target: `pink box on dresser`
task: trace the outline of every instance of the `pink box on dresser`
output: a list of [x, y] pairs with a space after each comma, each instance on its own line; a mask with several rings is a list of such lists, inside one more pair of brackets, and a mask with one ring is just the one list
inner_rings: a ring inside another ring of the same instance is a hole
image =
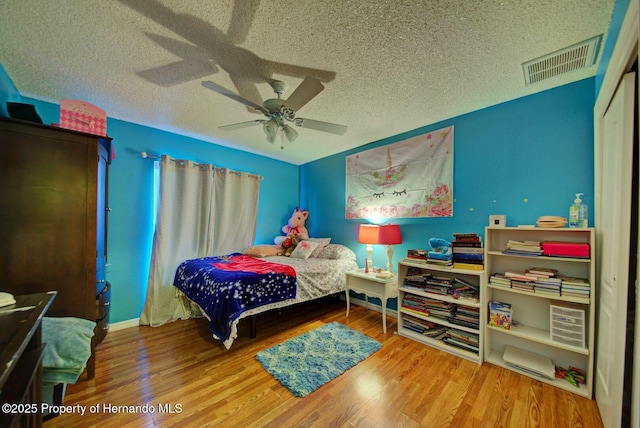
[[106, 112], [99, 108], [89, 103], [76, 100], [62, 100], [60, 104], [60, 120], [59, 127], [69, 129], [91, 134], [103, 136], [107, 136], [106, 129]]

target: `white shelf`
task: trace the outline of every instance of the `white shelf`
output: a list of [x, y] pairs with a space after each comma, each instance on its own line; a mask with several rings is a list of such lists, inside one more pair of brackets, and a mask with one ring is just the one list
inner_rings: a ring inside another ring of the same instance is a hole
[[478, 354], [459, 348], [449, 345], [439, 340], [424, 336], [411, 330], [404, 328], [399, 328], [398, 333], [400, 335], [416, 341], [421, 342], [435, 348], [474, 362], [478, 362]]
[[589, 349], [569, 345], [550, 340], [550, 331], [522, 325], [518, 326], [511, 326], [510, 330], [495, 326], [487, 325], [487, 328], [504, 334], [522, 338], [545, 345], [554, 347], [585, 355], [589, 355]]
[[445, 295], [440, 295], [438, 294], [425, 292], [407, 287], [401, 286], [400, 288], [401, 290], [409, 293], [450, 303], [454, 303], [459, 305], [478, 308], [480, 307], [480, 301], [476, 302], [471, 300], [460, 299], [456, 299], [452, 297]]
[[[485, 232], [485, 267], [487, 280], [483, 285], [481, 293], [486, 302], [493, 300], [511, 304], [514, 323], [510, 330], [489, 325], [489, 314], [485, 315], [483, 326], [484, 332], [484, 360], [591, 399], [595, 374], [594, 367], [595, 314], [596, 291], [595, 282], [594, 229], [517, 227], [486, 227]], [[508, 271], [522, 272], [532, 267], [542, 267], [557, 269], [559, 275], [586, 278], [590, 285], [590, 297], [576, 297], [539, 294], [490, 284], [489, 280], [492, 274]], [[577, 388], [564, 379], [548, 379], [534, 376], [527, 372], [507, 365], [501, 358], [507, 344], [549, 357], [555, 365], [568, 369], [569, 365], [585, 371], [586, 383]], [[581, 258], [515, 255], [502, 253], [509, 240], [526, 241], [552, 241], [586, 243], [590, 245], [590, 259]], [[565, 343], [551, 340], [550, 327], [550, 305], [569, 308], [574, 308], [584, 311], [585, 317], [586, 340], [576, 343], [583, 346], [573, 346], [570, 342]]]
[[415, 312], [408, 311], [401, 307], [400, 312], [420, 319], [438, 324], [444, 326], [454, 328], [471, 333], [479, 334], [479, 329], [475, 329], [468, 327], [460, 325], [455, 324], [441, 318], [436, 317], [432, 316], [428, 316], [414, 313]]
[[582, 304], [586, 305], [590, 304], [590, 298], [583, 298], [564, 296], [555, 296], [547, 295], [533, 292], [528, 292], [510, 288], [489, 284], [485, 285], [489, 288], [500, 290], [504, 290], [511, 293], [520, 294], [530, 296], [534, 298], [538, 298], [572, 303]]
[[584, 383], [577, 388], [564, 379], [552, 379], [540, 376], [533, 376], [529, 373], [507, 364], [503, 360], [501, 352], [493, 351], [485, 355], [485, 361], [529, 377], [532, 377], [540, 381], [554, 386], [561, 389], [566, 390], [587, 398], [591, 398], [591, 391]]
[[561, 257], [539, 256], [533, 256], [518, 254], [506, 254], [499, 251], [487, 251], [487, 255], [503, 257], [510, 257], [526, 259], [535, 260], [544, 260], [556, 262], [564, 262], [585, 263], [589, 263], [592, 261], [590, 259], [580, 258]]
[[419, 262], [407, 261], [406, 259], [400, 262], [402, 265], [414, 267], [427, 269], [432, 271], [445, 272], [454, 272], [462, 274], [471, 275], [479, 275], [479, 273], [483, 273], [485, 269], [481, 270], [462, 269], [444, 266], [440, 266], [436, 264], [432, 264]]
[[[482, 325], [483, 321], [486, 317], [486, 305], [481, 292], [482, 285], [485, 281], [484, 270], [476, 270], [458, 269], [403, 260], [398, 265], [398, 334], [416, 341], [477, 363], [482, 365], [484, 344], [483, 339], [484, 329]], [[444, 276], [452, 278], [458, 277], [478, 286], [480, 294], [479, 301], [456, 299], [449, 295], [444, 295], [422, 291], [414, 288], [404, 287], [405, 279], [410, 268], [417, 268], [426, 274], [431, 273], [438, 276]], [[444, 319], [433, 316], [424, 315], [403, 309], [402, 302], [404, 294], [410, 294], [457, 305], [461, 307], [476, 308], [479, 312], [479, 328], [474, 328], [456, 324]], [[403, 320], [404, 316], [410, 316], [448, 328], [478, 335], [478, 349], [477, 353], [450, 345], [440, 340], [425, 336], [420, 333], [404, 327]]]

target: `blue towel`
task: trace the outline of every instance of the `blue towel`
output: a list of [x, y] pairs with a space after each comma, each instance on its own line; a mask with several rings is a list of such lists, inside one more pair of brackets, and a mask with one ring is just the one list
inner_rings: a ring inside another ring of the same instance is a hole
[[68, 383], [75, 383], [84, 369], [91, 354], [91, 340], [94, 334], [95, 322], [80, 318], [66, 317], [60, 318], [44, 317], [42, 323], [42, 340], [46, 345], [43, 354], [43, 382], [47, 384]]

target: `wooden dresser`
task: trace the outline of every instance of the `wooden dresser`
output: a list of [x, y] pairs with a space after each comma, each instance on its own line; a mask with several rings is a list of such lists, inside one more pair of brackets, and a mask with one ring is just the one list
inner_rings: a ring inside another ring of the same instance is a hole
[[[43, 350], [41, 321], [55, 297], [55, 292], [19, 296], [15, 296], [16, 304], [0, 308], [0, 402], [2, 406], [0, 413], [0, 427], [40, 427], [42, 423], [41, 407], [42, 399], [42, 356]], [[0, 289], [5, 289], [1, 283]]]
[[111, 139], [49, 126], [0, 117], [0, 187], [3, 193], [0, 203], [0, 269], [3, 275], [2, 290], [16, 295], [31, 294], [55, 289], [58, 293], [47, 315], [84, 318], [98, 322], [92, 346], [92, 355], [87, 364], [88, 378], [93, 377], [95, 365], [94, 347], [103, 340], [108, 328], [110, 288], [105, 276], [107, 224], [107, 182]]

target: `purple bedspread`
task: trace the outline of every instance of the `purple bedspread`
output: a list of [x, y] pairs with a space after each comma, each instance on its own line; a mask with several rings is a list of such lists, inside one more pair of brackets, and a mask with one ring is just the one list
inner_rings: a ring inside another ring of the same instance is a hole
[[270, 262], [236, 253], [227, 256], [199, 258], [182, 262], [177, 269], [173, 284], [178, 288], [191, 300], [198, 304], [210, 320], [209, 329], [219, 340], [226, 341], [230, 336], [233, 322], [245, 311], [267, 304], [295, 298], [296, 294], [296, 271], [290, 266]]

